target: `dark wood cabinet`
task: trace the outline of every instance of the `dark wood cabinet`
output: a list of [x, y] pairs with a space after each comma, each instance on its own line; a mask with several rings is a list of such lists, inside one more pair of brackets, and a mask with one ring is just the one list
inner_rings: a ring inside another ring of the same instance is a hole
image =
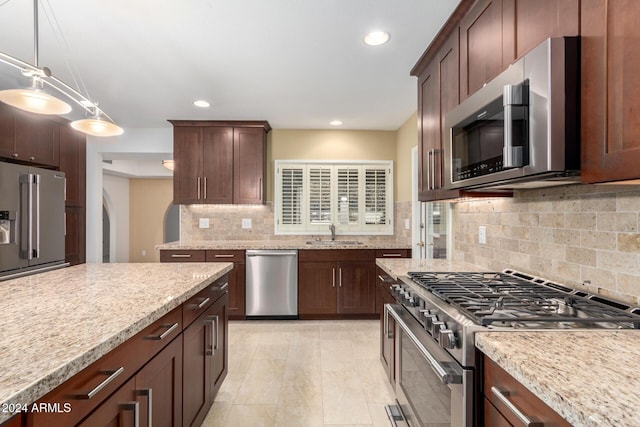
[[226, 350], [228, 329], [226, 308], [227, 298], [226, 294], [207, 309], [185, 329], [183, 336], [184, 341], [183, 378], [183, 426], [197, 426], [201, 424], [213, 402], [215, 395], [227, 373], [227, 354]]
[[139, 426], [140, 410], [140, 404], [136, 402], [135, 383], [135, 379], [131, 378], [128, 382], [123, 385], [112, 395], [100, 404], [97, 409], [81, 422], [77, 424], [77, 427], [135, 427]]
[[375, 250], [303, 250], [299, 252], [298, 277], [298, 309], [300, 318], [322, 318], [376, 315], [375, 298]]
[[176, 338], [135, 375], [135, 389], [136, 399], [140, 405], [140, 426], [151, 425], [159, 427], [182, 427], [182, 383], [183, 361], [183, 343], [182, 334]]
[[246, 311], [245, 308], [246, 269], [245, 250], [207, 250], [205, 258], [206, 262], [232, 262], [234, 266], [232, 271], [228, 273], [228, 288], [229, 292], [228, 301], [228, 312], [230, 320], [244, 320]]
[[637, 77], [640, 72], [640, 45], [636, 42], [640, 36], [640, 29], [637, 18], [640, 14], [640, 3], [633, 0], [582, 0], [581, 7], [581, 95], [582, 181], [590, 183], [640, 179], [640, 171], [637, 166], [640, 162], [640, 120], [637, 112], [640, 108], [640, 83]]
[[265, 202], [266, 176], [266, 135], [271, 128], [266, 121], [249, 122], [245, 121], [192, 121], [170, 120], [174, 127], [174, 204], [261, 204]]
[[397, 282], [378, 266], [376, 271], [377, 277], [376, 284], [378, 310], [382, 315], [380, 326], [380, 359], [384, 369], [391, 384], [395, 387], [395, 322], [394, 318], [386, 314], [384, 308], [384, 304], [396, 304], [395, 300], [391, 292], [390, 287]]
[[539, 0], [535, 1], [523, 0], [503, 0], [503, 41], [504, 65], [510, 64], [549, 37], [570, 36], [578, 36], [580, 32], [580, 0]]
[[24, 425], [23, 420], [23, 414], [19, 414], [14, 416], [10, 419], [0, 424], [1, 427], [21, 427]]
[[0, 103], [0, 157], [9, 158], [15, 158], [16, 151], [15, 150], [15, 110], [1, 102]]
[[506, 65], [503, 59], [503, 0], [479, 0], [460, 22], [460, 98], [465, 99], [502, 71]]
[[234, 320], [245, 320], [245, 290], [246, 286], [245, 257], [245, 250], [160, 250], [160, 262], [230, 262], [234, 264], [233, 269], [228, 274], [228, 308], [229, 319]]
[[537, 421], [542, 425], [561, 427], [570, 427], [569, 423], [524, 386], [515, 379], [489, 358], [483, 355], [483, 392], [485, 401], [484, 406], [484, 426], [506, 426], [523, 427], [527, 425], [522, 420], [513, 410], [519, 411], [523, 415]]
[[66, 180], [65, 197], [65, 219], [66, 223], [65, 234], [65, 260], [72, 265], [80, 264], [85, 262], [86, 244], [86, 136], [74, 130], [67, 124], [59, 124], [59, 170], [65, 173]]

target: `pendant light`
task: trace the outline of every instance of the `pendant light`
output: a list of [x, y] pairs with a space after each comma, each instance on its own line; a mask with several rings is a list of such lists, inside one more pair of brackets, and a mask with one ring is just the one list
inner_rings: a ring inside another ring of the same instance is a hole
[[27, 88], [0, 90], [0, 101], [17, 108], [34, 113], [50, 115], [63, 115], [73, 111], [70, 105], [45, 91], [45, 83], [48, 88], [52, 88], [76, 103], [88, 113], [90, 117], [70, 123], [73, 128], [87, 134], [95, 136], [115, 136], [123, 133], [123, 129], [116, 125], [112, 119], [98, 107], [97, 103], [91, 101], [85, 96], [62, 81], [53, 76], [47, 67], [39, 68], [38, 35], [38, 0], [33, 0], [34, 24], [34, 65], [30, 64], [7, 54], [0, 52], [0, 61], [20, 70], [22, 75], [31, 79], [31, 86]]
[[106, 137], [111, 136], [117, 136], [123, 134], [123, 129], [117, 125], [96, 106], [90, 117], [83, 119], [71, 122], [71, 127], [79, 131], [89, 135]]

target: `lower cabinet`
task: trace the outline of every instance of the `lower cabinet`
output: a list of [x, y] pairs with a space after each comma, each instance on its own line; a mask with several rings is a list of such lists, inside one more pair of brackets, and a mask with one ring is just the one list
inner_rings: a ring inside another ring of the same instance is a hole
[[489, 358], [483, 355], [483, 384], [482, 388], [484, 396], [484, 426], [505, 426], [522, 427], [535, 424], [539, 425], [561, 427], [570, 427], [569, 423], [524, 386]]
[[374, 274], [375, 270], [375, 250], [301, 250], [298, 255], [299, 261], [298, 270], [299, 304], [298, 308], [300, 318], [310, 318], [362, 316], [369, 316], [376, 315]]
[[197, 318], [184, 332], [184, 360], [183, 383], [183, 426], [197, 426], [202, 423], [227, 372], [227, 331], [228, 331], [226, 306], [228, 297], [225, 295]]
[[152, 426], [159, 427], [199, 426], [212, 405], [216, 394], [227, 374], [228, 292], [221, 290], [228, 279], [225, 275], [180, 306], [158, 320], [53, 390], [34, 404], [46, 408], [43, 412], [31, 411], [25, 415], [25, 425], [31, 427], [63, 427]]
[[245, 250], [160, 250], [160, 262], [230, 262], [234, 264], [233, 270], [228, 273], [228, 309], [229, 319], [234, 320], [245, 320], [245, 289], [246, 285], [245, 270]]

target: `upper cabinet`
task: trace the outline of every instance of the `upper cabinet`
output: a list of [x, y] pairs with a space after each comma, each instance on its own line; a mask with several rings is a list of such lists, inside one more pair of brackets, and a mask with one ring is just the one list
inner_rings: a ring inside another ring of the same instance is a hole
[[640, 117], [638, 113], [640, 106], [640, 85], [637, 80], [640, 73], [640, 27], [637, 19], [640, 14], [640, 2], [633, 0], [582, 0], [581, 26], [582, 30], [582, 91], [581, 96], [582, 180], [589, 183], [623, 180], [640, 179]]
[[24, 112], [0, 103], [0, 157], [10, 158], [20, 162], [37, 165], [59, 167], [59, 124], [53, 120], [44, 119], [40, 116]]
[[174, 127], [174, 204], [261, 204], [265, 202], [266, 176], [266, 135], [271, 128], [266, 121], [247, 122], [243, 121], [186, 121], [170, 120]]

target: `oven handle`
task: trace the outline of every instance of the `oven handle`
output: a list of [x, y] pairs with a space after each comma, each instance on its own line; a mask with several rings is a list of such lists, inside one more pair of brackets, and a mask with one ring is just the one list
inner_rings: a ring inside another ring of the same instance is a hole
[[418, 349], [422, 355], [428, 362], [432, 369], [440, 379], [443, 384], [462, 384], [462, 377], [458, 375], [455, 375], [445, 369], [430, 353], [410, 329], [406, 323], [390, 304], [385, 304], [385, 312], [388, 312], [392, 316], [403, 331], [411, 340]]

